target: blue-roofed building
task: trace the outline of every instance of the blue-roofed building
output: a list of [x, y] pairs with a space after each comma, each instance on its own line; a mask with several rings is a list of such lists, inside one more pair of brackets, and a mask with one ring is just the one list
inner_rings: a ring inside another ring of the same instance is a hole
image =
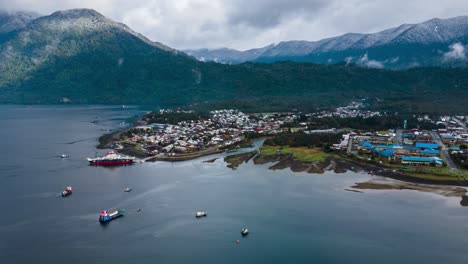
[[443, 165], [443, 161], [441, 158], [435, 157], [427, 157], [409, 156], [401, 156], [402, 162], [402, 164], [417, 165], [421, 165], [419, 164], [425, 165], [429, 165], [433, 164], [437, 166], [439, 166]]
[[359, 146], [363, 149], [370, 150], [374, 148], [374, 145], [367, 141], [362, 141], [364, 142], [361, 142], [357, 145]]
[[363, 141], [358, 144], [359, 148], [363, 150], [367, 151], [367, 153], [372, 153], [377, 155], [381, 158], [387, 159], [390, 160], [395, 158], [394, 151], [394, 149], [402, 148], [401, 146], [395, 145], [377, 145], [375, 146], [371, 143], [367, 141]]
[[417, 142], [415, 146], [418, 148], [425, 149], [439, 149], [439, 145], [435, 143], [429, 143]]

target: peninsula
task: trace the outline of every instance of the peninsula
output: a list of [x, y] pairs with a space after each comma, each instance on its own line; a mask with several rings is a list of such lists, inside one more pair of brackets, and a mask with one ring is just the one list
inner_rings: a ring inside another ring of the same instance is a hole
[[328, 170], [339, 172], [350, 170], [364, 170], [370, 173], [409, 182], [468, 186], [468, 131], [466, 127], [467, 116], [431, 116], [427, 114], [404, 116], [397, 113], [388, 113], [369, 110], [363, 100], [335, 109], [304, 113], [293, 110], [289, 112], [257, 113], [248, 114], [234, 109], [215, 110], [207, 112], [183, 109], [163, 109], [144, 115], [137, 125], [123, 131], [101, 137], [99, 147], [104, 148], [110, 147], [122, 153], [136, 156], [145, 161], [182, 161], [249, 146], [254, 141], [260, 138], [266, 138], [265, 143], [256, 151], [224, 157], [229, 167], [234, 169], [243, 162], [253, 159], [256, 164], [274, 163], [269, 169], [280, 169], [289, 168], [294, 171], [302, 171], [312, 173], [322, 173]]

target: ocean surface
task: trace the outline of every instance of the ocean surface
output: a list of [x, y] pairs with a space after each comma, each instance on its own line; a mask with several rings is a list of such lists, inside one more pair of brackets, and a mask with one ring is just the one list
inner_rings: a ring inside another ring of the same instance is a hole
[[[84, 158], [106, 153], [95, 148], [99, 135], [127, 126], [129, 118], [142, 113], [140, 109], [103, 106], [9, 106], [0, 106], [0, 213], [0, 263], [7, 263], [239, 263], [466, 263], [468, 259], [468, 208], [459, 206], [459, 199], [412, 191], [368, 191], [357, 193], [344, 190], [354, 183], [368, 180], [372, 176], [362, 173], [326, 173], [321, 175], [268, 170], [269, 165], [242, 164], [237, 170], [228, 169], [222, 158], [223, 154], [177, 163], [156, 162], [109, 168], [89, 166]], [[110, 210], [124, 208], [128, 214], [105, 225], [98, 224], [98, 213], [104, 209]], [[67, 185], [73, 186], [74, 192], [69, 198], [56, 197]], [[208, 217], [200, 219], [194, 217], [195, 211], [208, 211]], [[249, 227], [250, 235], [242, 239], [239, 231], [244, 227]], [[222, 157], [213, 163], [202, 162], [214, 157]], [[63, 160], [59, 156], [64, 152], [71, 157]], [[128, 193], [122, 192], [127, 186], [134, 190]]]

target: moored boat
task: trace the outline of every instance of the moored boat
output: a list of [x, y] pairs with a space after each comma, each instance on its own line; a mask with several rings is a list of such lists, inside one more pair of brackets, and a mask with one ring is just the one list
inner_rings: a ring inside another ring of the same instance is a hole
[[202, 217], [208, 216], [207, 215], [207, 213], [203, 211], [198, 211], [200, 212], [196, 212], [196, 216], [197, 218]]
[[241, 230], [241, 234], [244, 236], [248, 235], [249, 234], [249, 230], [246, 228], [242, 228]]
[[72, 188], [71, 186], [67, 186], [65, 190], [61, 193], [61, 196], [64, 197], [68, 196], [72, 194]]
[[122, 209], [120, 209], [110, 213], [105, 210], [101, 211], [99, 218], [99, 220], [101, 223], [105, 223], [110, 221], [116, 218], [120, 217], [124, 215], [124, 210]]
[[117, 154], [113, 151], [109, 151], [107, 154], [101, 157], [93, 158], [87, 158], [88, 162], [92, 165], [98, 166], [99, 165], [128, 165], [133, 164], [135, 157], [125, 156]]

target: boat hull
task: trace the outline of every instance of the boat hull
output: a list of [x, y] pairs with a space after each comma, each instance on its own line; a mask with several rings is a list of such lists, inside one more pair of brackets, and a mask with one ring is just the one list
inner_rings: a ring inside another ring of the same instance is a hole
[[106, 223], [111, 221], [115, 219], [123, 216], [124, 214], [122, 210], [120, 210], [118, 211], [113, 213], [113, 214], [102, 216], [99, 217], [99, 222], [102, 223]]
[[104, 166], [121, 165], [129, 165], [133, 164], [133, 160], [123, 160], [121, 161], [89, 161], [90, 165], [97, 166]]
[[106, 155], [102, 156], [103, 157], [89, 158], [87, 159], [90, 164], [90, 165], [99, 166], [125, 165], [129, 165], [134, 163], [134, 161], [135, 157], [123, 156], [117, 154], [113, 151], [109, 151]]

